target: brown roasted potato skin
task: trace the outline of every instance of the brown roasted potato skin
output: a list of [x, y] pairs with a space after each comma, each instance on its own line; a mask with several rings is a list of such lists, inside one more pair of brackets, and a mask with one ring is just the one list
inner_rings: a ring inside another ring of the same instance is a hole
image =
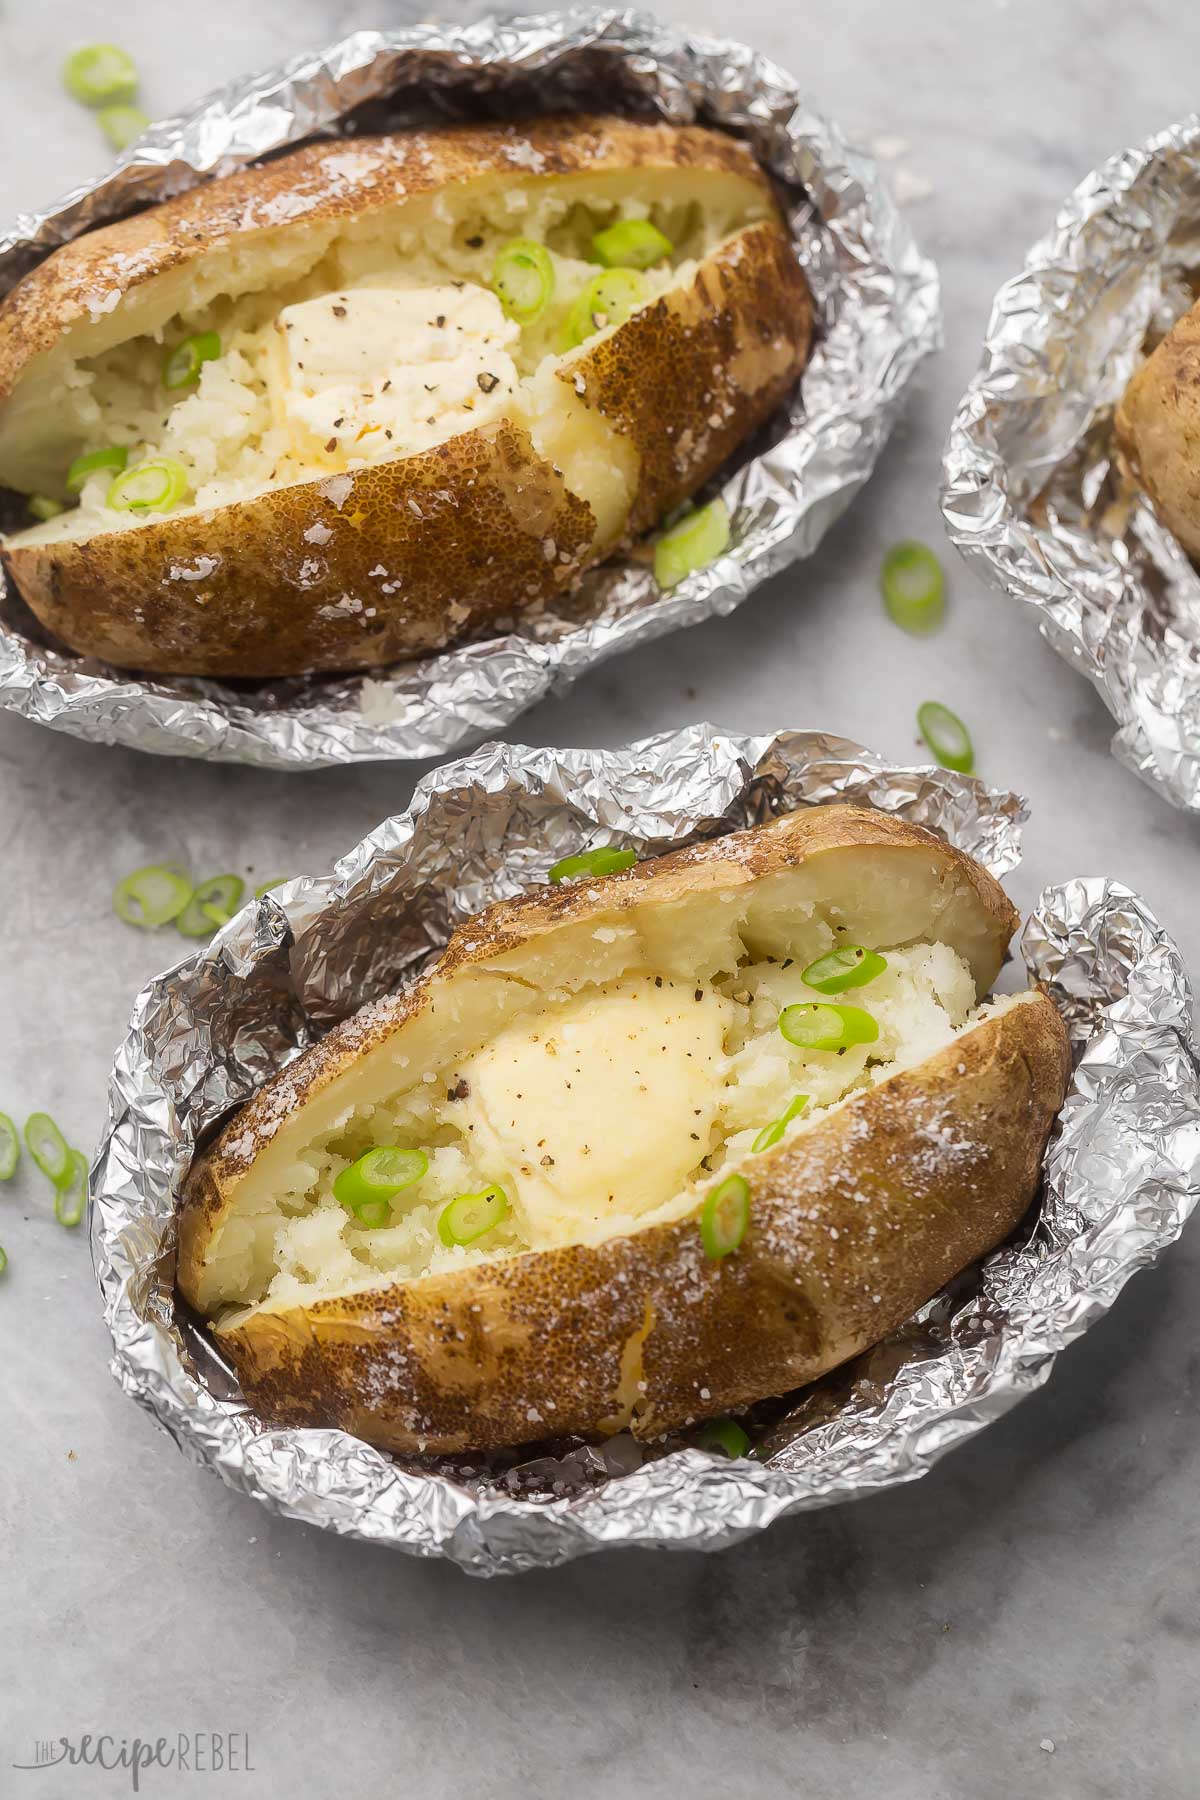
[[1181, 318], [1131, 378], [1116, 413], [1117, 438], [1134, 475], [1154, 504], [1157, 514], [1192, 558], [1200, 560], [1200, 459], [1196, 454], [1200, 430], [1200, 302]]
[[1069, 1067], [1065, 1030], [1053, 1004], [1041, 994], [965, 1034], [933, 1058], [852, 1100], [829, 1119], [755, 1163], [751, 1225], [738, 1251], [717, 1262], [705, 1258], [695, 1216], [602, 1243], [524, 1254], [445, 1275], [255, 1317], [218, 1338], [235, 1363], [248, 1403], [267, 1420], [295, 1426], [338, 1425], [387, 1450], [449, 1452], [495, 1448], [567, 1433], [600, 1434], [627, 1427], [643, 1439], [811, 1381], [888, 1334], [954, 1275], [1014, 1230], [1036, 1194], [1044, 1145], [1064, 1096]]

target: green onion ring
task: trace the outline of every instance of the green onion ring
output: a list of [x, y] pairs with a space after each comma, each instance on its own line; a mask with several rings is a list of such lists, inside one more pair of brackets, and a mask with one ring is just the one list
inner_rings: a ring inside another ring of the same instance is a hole
[[8, 1256], [2, 1245], [0, 1245], [0, 1275], [2, 1275], [7, 1268], [8, 1264]]
[[779, 1030], [786, 1040], [799, 1048], [818, 1051], [838, 1051], [858, 1044], [874, 1042], [879, 1034], [877, 1020], [861, 1007], [823, 1003], [799, 1003], [784, 1008], [779, 1015]]
[[119, 445], [111, 445], [80, 456], [71, 463], [67, 473], [65, 485], [69, 493], [78, 494], [91, 474], [100, 470], [108, 470], [115, 474], [124, 471], [128, 462], [128, 447]]
[[185, 871], [173, 865], [153, 864], [140, 868], [123, 878], [114, 889], [112, 899], [113, 909], [126, 924], [144, 929], [154, 929], [175, 919], [185, 908], [193, 892], [192, 880]]
[[191, 482], [185, 466], [173, 458], [163, 457], [146, 461], [125, 470], [114, 479], [107, 492], [106, 505], [113, 510], [142, 512], [171, 510], [185, 497]]
[[201, 363], [214, 362], [221, 353], [221, 335], [214, 331], [197, 331], [193, 337], [186, 337], [163, 357], [162, 375], [163, 387], [171, 389], [193, 387], [199, 381]]
[[974, 751], [971, 739], [966, 727], [956, 714], [939, 702], [930, 701], [922, 704], [917, 711], [917, 723], [922, 738], [941, 766], [963, 773], [971, 773], [974, 767]]
[[119, 152], [126, 149], [144, 134], [151, 122], [147, 114], [138, 106], [126, 104], [115, 104], [99, 109], [96, 116], [103, 133], [112, 147]]
[[443, 1209], [438, 1219], [438, 1235], [446, 1247], [470, 1245], [499, 1225], [509, 1213], [509, 1202], [504, 1190], [498, 1183], [493, 1183], [477, 1193], [465, 1193], [457, 1196]]
[[276, 888], [285, 884], [294, 877], [273, 877], [256, 887], [254, 897], [260, 899]]
[[174, 918], [176, 928], [184, 937], [199, 938], [211, 936], [214, 926], [226, 923], [240, 905], [245, 885], [241, 878], [233, 874], [221, 874], [205, 879], [196, 885], [184, 907]]
[[72, 1153], [55, 1121], [46, 1112], [36, 1112], [27, 1119], [24, 1129], [25, 1144], [36, 1165], [56, 1187], [62, 1186], [71, 1178], [72, 1166], [71, 1161]]
[[501, 248], [494, 261], [490, 284], [508, 317], [523, 326], [533, 323], [545, 310], [554, 294], [556, 282], [553, 261], [544, 246], [533, 240], [516, 238]]
[[607, 269], [591, 280], [570, 309], [564, 326], [563, 349], [568, 350], [579, 346], [597, 331], [623, 323], [650, 298], [645, 280], [640, 271], [624, 268]]
[[806, 1108], [809, 1102], [809, 1095], [797, 1094], [782, 1115], [762, 1128], [753, 1141], [751, 1148], [752, 1154], [760, 1154], [771, 1148], [781, 1140], [788, 1124]]
[[89, 1166], [86, 1158], [80, 1151], [72, 1149], [69, 1153], [70, 1160], [67, 1177], [56, 1188], [54, 1207], [56, 1220], [66, 1228], [76, 1228], [85, 1214], [88, 1197]]
[[397, 1193], [421, 1180], [428, 1170], [428, 1157], [424, 1151], [393, 1146], [376, 1146], [340, 1172], [333, 1182], [333, 1197], [364, 1225], [373, 1229], [386, 1225], [390, 1216], [390, 1201]]
[[0, 1113], [0, 1180], [7, 1181], [13, 1176], [18, 1165], [20, 1153], [20, 1140], [15, 1126], [8, 1114]]
[[750, 1202], [750, 1188], [744, 1177], [732, 1173], [707, 1194], [701, 1211], [700, 1232], [704, 1253], [709, 1260], [719, 1260], [736, 1250], [742, 1242], [749, 1222]]
[[549, 870], [548, 881], [555, 884], [584, 877], [600, 877], [619, 872], [636, 864], [638, 855], [632, 850], [604, 846], [560, 859]]
[[65, 87], [72, 97], [85, 106], [97, 107], [112, 103], [130, 101], [135, 97], [138, 86], [138, 71], [135, 63], [126, 51], [112, 44], [100, 43], [80, 47], [68, 56], [63, 66], [62, 76]]
[[654, 550], [654, 576], [660, 588], [671, 588], [695, 571], [712, 563], [728, 546], [730, 539], [729, 512], [720, 498], [705, 507], [691, 511], [657, 540]]
[[608, 267], [620, 267], [643, 270], [674, 254], [674, 246], [670, 239], [647, 219], [619, 220], [592, 237], [592, 250], [597, 259]]
[[864, 985], [886, 970], [887, 960], [876, 952], [859, 945], [842, 945], [810, 963], [802, 972], [802, 979], [808, 987], [825, 994], [834, 994]]
[[915, 540], [905, 540], [895, 545], [886, 555], [881, 570], [880, 582], [886, 609], [893, 621], [903, 629], [918, 635], [927, 634], [937, 629], [943, 621], [945, 587], [943, 571], [938, 559], [928, 547]]
[[695, 1434], [695, 1447], [714, 1452], [719, 1451], [731, 1459], [744, 1458], [750, 1449], [750, 1439], [742, 1427], [733, 1418], [725, 1417], [706, 1422]]
[[38, 521], [44, 523], [60, 515], [64, 510], [63, 504], [51, 496], [40, 494], [29, 495], [27, 504], [29, 513]]

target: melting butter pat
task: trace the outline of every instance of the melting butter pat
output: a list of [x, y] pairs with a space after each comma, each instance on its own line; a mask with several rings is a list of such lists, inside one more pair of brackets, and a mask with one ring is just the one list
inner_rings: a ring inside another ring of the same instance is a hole
[[639, 1217], [678, 1195], [709, 1148], [726, 1068], [724, 1040], [732, 1005], [709, 988], [647, 976], [622, 979], [585, 992], [538, 1023], [514, 1025], [461, 1067], [469, 1092], [455, 1121], [469, 1128], [474, 1162], [507, 1177], [533, 1243], [574, 1242], [613, 1217]]
[[342, 467], [348, 462], [376, 460], [425, 448], [499, 415], [519, 379], [510, 351], [520, 334], [490, 290], [470, 284], [410, 288], [372, 287], [329, 293], [281, 309], [270, 375], [274, 414], [302, 453]]

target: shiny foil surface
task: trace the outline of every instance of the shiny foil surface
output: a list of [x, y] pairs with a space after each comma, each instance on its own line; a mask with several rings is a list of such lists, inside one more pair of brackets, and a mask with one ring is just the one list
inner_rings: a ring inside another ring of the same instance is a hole
[[700, 725], [613, 751], [562, 751], [490, 744], [422, 781], [409, 812], [385, 822], [322, 878], [297, 880], [243, 910], [204, 948], [144, 988], [111, 1075], [108, 1124], [93, 1169], [91, 1239], [119, 1380], [191, 1457], [274, 1510], [355, 1537], [454, 1562], [481, 1576], [554, 1565], [610, 1544], [717, 1549], [757, 1531], [777, 1517], [911, 1479], [1046, 1380], [1056, 1354], [1111, 1305], [1127, 1278], [1175, 1239], [1200, 1193], [1200, 1059], [1191, 1031], [1189, 985], [1177, 951], [1140, 899], [1099, 877], [1045, 890], [1023, 935], [1025, 963], [1060, 1005], [1074, 1039], [1075, 1075], [1047, 1160], [1044, 1196], [1019, 1234], [883, 1344], [799, 1394], [748, 1414], [754, 1457], [733, 1462], [674, 1440], [640, 1447], [626, 1433], [598, 1446], [559, 1442], [488, 1459], [391, 1457], [338, 1430], [270, 1429], [249, 1412], [228, 1369], [174, 1296], [174, 1203], [196, 1145], [265, 1079], [352, 1010], [418, 975], [464, 918], [543, 879], [561, 855], [612, 842], [652, 855], [807, 805], [838, 801], [872, 805], [937, 831], [1004, 877], [1018, 863], [1022, 801], [940, 768], [897, 768], [850, 741], [810, 732], [740, 738]]
[[790, 407], [748, 446], [720, 488], [733, 518], [732, 544], [717, 562], [661, 594], [643, 560], [613, 561], [591, 574], [569, 599], [500, 635], [370, 674], [285, 680], [235, 689], [206, 680], [139, 677], [50, 648], [17, 596], [0, 596], [0, 704], [72, 735], [156, 751], [284, 769], [436, 757], [501, 730], [537, 701], [609, 655], [739, 605], [764, 579], [811, 552], [871, 473], [917, 365], [940, 341], [939, 290], [934, 265], [921, 256], [873, 162], [856, 152], [773, 62], [736, 43], [686, 36], [641, 12], [581, 9], [520, 18], [353, 34], [320, 52], [234, 84], [190, 113], [159, 124], [100, 181], [66, 195], [49, 214], [20, 216], [0, 239], [0, 294], [57, 245], [83, 230], [311, 136], [597, 106], [728, 129], [744, 137], [777, 179], [818, 314], [815, 350]]
[[1200, 813], [1200, 575], [1119, 465], [1112, 430], [1115, 405], [1140, 360], [1195, 301], [1200, 271], [1200, 117], [1194, 115], [1103, 164], [1073, 191], [1048, 234], [1028, 253], [1024, 270], [1001, 289], [993, 305], [980, 366], [956, 412], [944, 460], [943, 510], [951, 538], [992, 584], [1036, 609], [1043, 636], [1092, 681], [1117, 723], [1113, 754], [1174, 805]]

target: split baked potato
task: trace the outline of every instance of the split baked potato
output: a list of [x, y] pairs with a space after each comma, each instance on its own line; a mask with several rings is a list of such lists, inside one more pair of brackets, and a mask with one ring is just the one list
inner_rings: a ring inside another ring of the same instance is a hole
[[1045, 1141], [1064, 1098], [1069, 1066], [1064, 1026], [1042, 991], [985, 1001], [1018, 920], [988, 872], [926, 831], [865, 808], [812, 809], [609, 875], [533, 890], [461, 926], [433, 970], [408, 992], [365, 1007], [266, 1085], [192, 1165], [180, 1205], [177, 1283], [184, 1298], [209, 1319], [255, 1410], [272, 1423], [342, 1427], [379, 1446], [408, 1451], [480, 1450], [570, 1433], [655, 1435], [804, 1384], [886, 1335], [955, 1274], [1011, 1233], [1036, 1194]]
[[434, 649], [548, 605], [591, 566], [677, 510], [785, 398], [806, 363], [812, 332], [811, 300], [769, 181], [743, 143], [719, 131], [594, 115], [316, 143], [202, 186], [62, 247], [24, 278], [0, 305], [0, 482], [54, 516], [5, 540], [7, 574], [43, 625], [76, 651], [152, 672], [247, 678], [367, 668]]
[[1134, 374], [1116, 411], [1117, 438], [1133, 473], [1154, 504], [1158, 516], [1192, 558], [1200, 561], [1200, 464], [1195, 453], [1200, 430], [1200, 302], [1180, 318]]

